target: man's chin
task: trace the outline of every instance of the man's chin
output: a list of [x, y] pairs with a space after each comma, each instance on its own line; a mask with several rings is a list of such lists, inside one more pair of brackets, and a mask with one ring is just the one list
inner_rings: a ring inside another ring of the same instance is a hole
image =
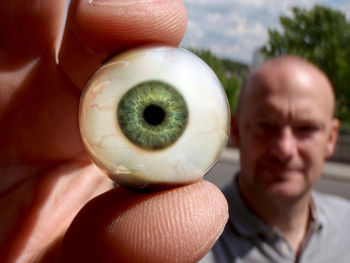
[[265, 191], [267, 195], [275, 199], [279, 199], [292, 200], [300, 199], [305, 193], [305, 188], [300, 185], [297, 185], [290, 182], [279, 182], [270, 185], [265, 188]]

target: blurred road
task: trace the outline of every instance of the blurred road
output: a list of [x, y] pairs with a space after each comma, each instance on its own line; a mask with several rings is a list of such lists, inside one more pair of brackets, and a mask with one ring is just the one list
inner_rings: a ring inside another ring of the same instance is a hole
[[[315, 188], [321, 192], [337, 195], [346, 198], [350, 200], [350, 163], [349, 165], [338, 163], [330, 162], [326, 162], [321, 180], [317, 184]], [[212, 182], [220, 188], [222, 188], [232, 180], [234, 175], [239, 169], [239, 154], [237, 150], [232, 148], [226, 148], [226, 149], [218, 162], [209, 172], [204, 179]]]

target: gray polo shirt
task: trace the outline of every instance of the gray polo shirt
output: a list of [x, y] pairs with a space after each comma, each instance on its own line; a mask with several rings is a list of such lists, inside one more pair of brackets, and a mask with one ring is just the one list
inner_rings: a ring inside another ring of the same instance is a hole
[[244, 263], [248, 262], [265, 263], [292, 263], [296, 262], [305, 263], [328, 263], [332, 262], [343, 263], [350, 263], [350, 202], [341, 198], [314, 192], [313, 197], [314, 206], [312, 210], [310, 222], [305, 239], [301, 247], [300, 253], [296, 255], [292, 250], [278, 229], [269, 227], [253, 214], [246, 206], [241, 198], [237, 186], [235, 179], [232, 184], [223, 191], [229, 204], [229, 213], [230, 217], [223, 233], [208, 255], [201, 262], [215, 262], [224, 263], [229, 262]]

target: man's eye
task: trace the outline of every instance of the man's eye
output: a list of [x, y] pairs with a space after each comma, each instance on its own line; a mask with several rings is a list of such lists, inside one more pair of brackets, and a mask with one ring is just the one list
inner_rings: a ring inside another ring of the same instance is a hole
[[268, 130], [273, 128], [273, 125], [269, 123], [259, 123], [258, 126], [259, 128]]
[[278, 126], [275, 124], [274, 124], [267, 122], [259, 122], [256, 124], [256, 128], [261, 131], [268, 132], [277, 132], [278, 130]]
[[84, 90], [80, 105], [80, 128], [84, 144], [93, 162], [113, 180], [120, 184], [135, 188], [142, 188], [150, 186], [185, 184], [199, 179], [212, 167], [220, 155], [227, 142], [229, 128], [229, 118], [230, 114], [226, 96], [216, 76], [206, 64], [191, 53], [182, 49], [170, 47], [145, 47], [132, 50], [113, 58], [100, 68], [91, 79]]
[[303, 136], [308, 135], [310, 135], [318, 130], [318, 127], [310, 125], [300, 125], [302, 126], [298, 126], [294, 128], [295, 132]]

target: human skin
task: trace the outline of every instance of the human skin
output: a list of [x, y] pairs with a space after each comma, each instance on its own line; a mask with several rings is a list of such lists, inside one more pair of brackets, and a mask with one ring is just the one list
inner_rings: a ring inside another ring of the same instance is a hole
[[62, 42], [61, 37], [65, 16], [66, 2], [59, 0], [19, 0], [15, 1], [3, 1], [0, 6], [0, 32], [3, 37], [0, 43], [0, 149], [0, 262], [193, 262], [205, 255], [222, 230], [228, 217], [226, 201], [220, 191], [213, 185], [204, 181], [174, 189], [153, 193], [141, 194], [119, 187], [112, 189], [111, 181], [100, 174], [90, 162], [82, 145], [78, 127], [78, 110], [80, 93], [89, 77], [105, 59], [128, 48], [146, 43], [161, 43], [174, 46], [178, 45], [184, 35], [187, 20], [184, 5], [179, 1], [158, 0], [154, 1], [87, 1], [71, 1]]
[[306, 227], [311, 191], [321, 175], [324, 161], [333, 153], [336, 141], [339, 124], [338, 120], [333, 118], [334, 104], [334, 96], [331, 85], [323, 73], [310, 63], [295, 57], [287, 56], [271, 60], [251, 74], [242, 92], [238, 118], [232, 122], [232, 129], [235, 140], [240, 148], [241, 170], [239, 177], [239, 188], [245, 200], [255, 213], [270, 225], [279, 227], [281, 231], [288, 235], [295, 230], [299, 231], [298, 242], [290, 238], [291, 245], [296, 250]]

